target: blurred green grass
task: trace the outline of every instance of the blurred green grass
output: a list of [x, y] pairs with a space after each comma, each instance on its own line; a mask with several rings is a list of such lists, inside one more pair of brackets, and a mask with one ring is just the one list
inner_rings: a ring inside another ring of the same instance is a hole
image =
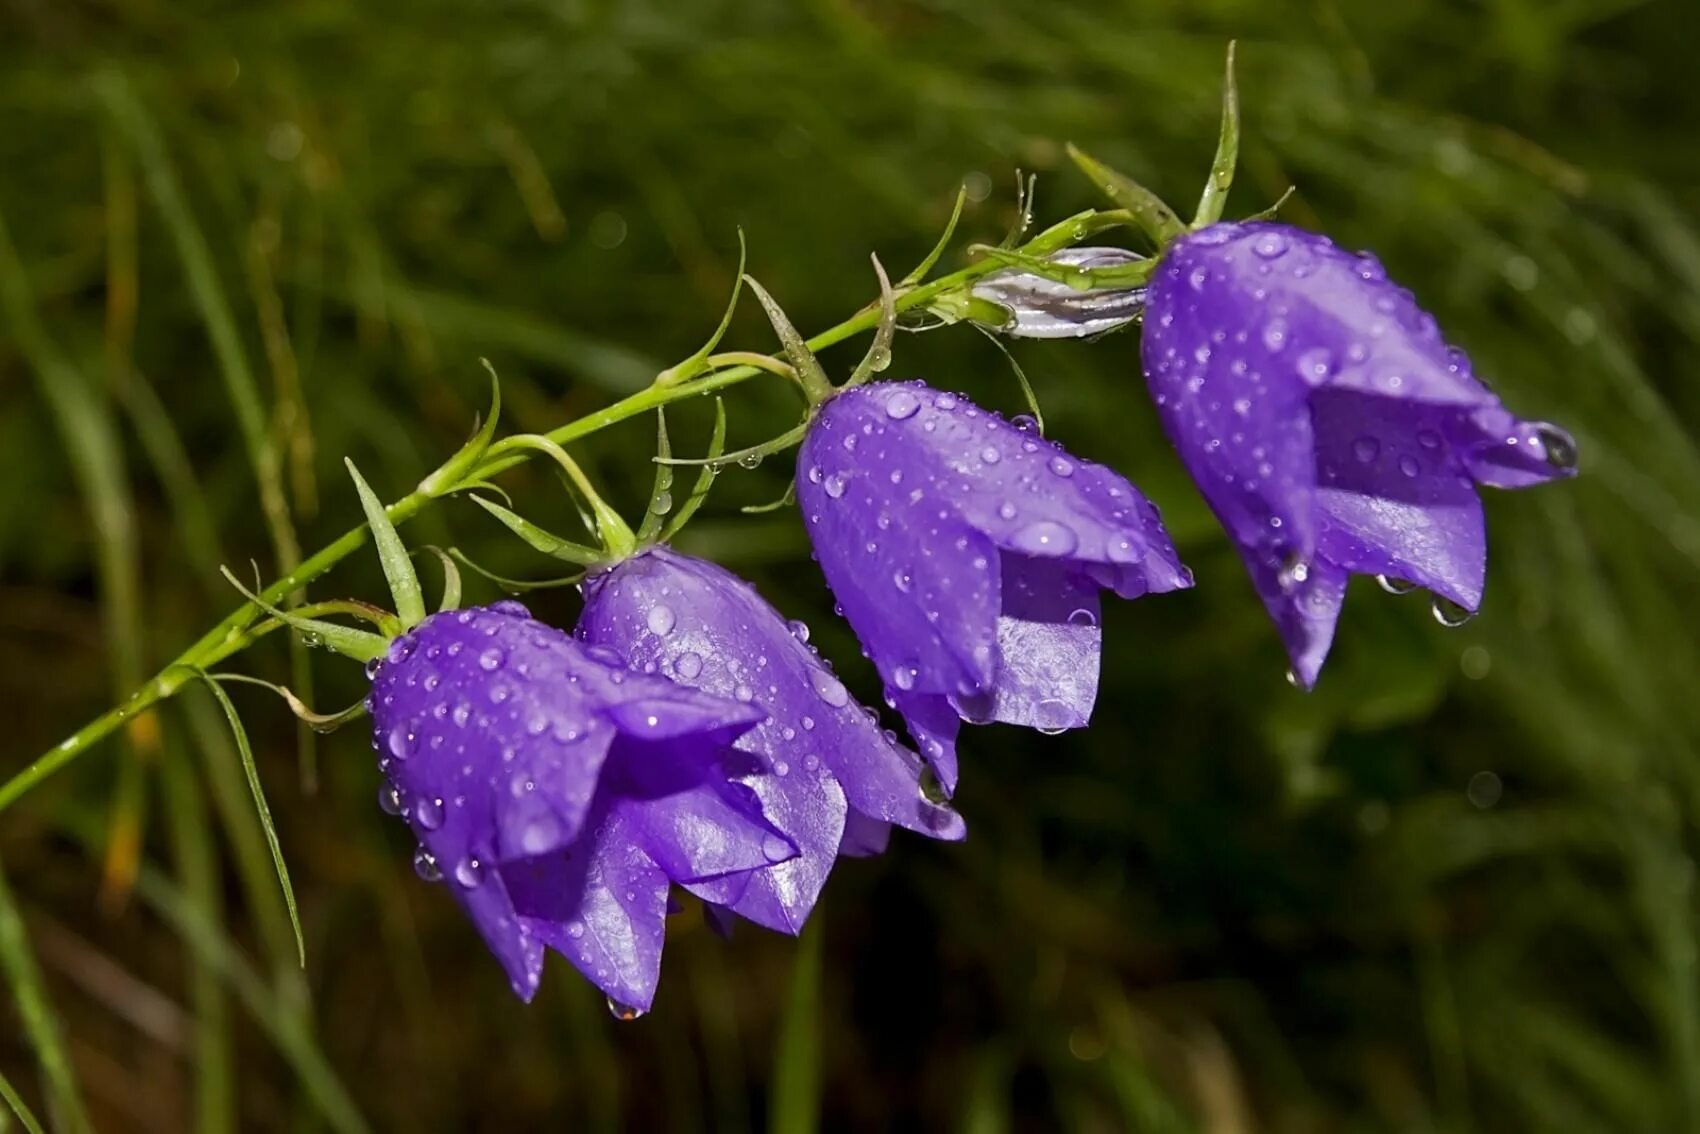
[[[544, 430], [633, 388], [701, 343], [729, 291], [742, 226], [756, 273], [806, 333], [840, 320], [872, 296], [868, 252], [901, 266], [924, 254], [966, 180], [965, 239], [995, 239], [1010, 223], [1016, 169], [1038, 171], [1041, 219], [1095, 203], [1060, 151], [1070, 139], [1187, 203], [1210, 159], [1223, 43], [1239, 38], [1247, 140], [1230, 212], [1253, 212], [1296, 183], [1287, 218], [1379, 252], [1518, 411], [1574, 430], [1586, 474], [1574, 484], [1490, 499], [1491, 581], [1483, 615], [1455, 632], [1360, 580], [1317, 693], [1289, 690], [1276, 638], [1144, 402], [1133, 337], [1018, 348], [1056, 438], [1131, 475], [1162, 506], [1200, 587], [1106, 610], [1105, 684], [1093, 730], [1049, 739], [995, 728], [972, 733], [961, 801], [973, 834], [960, 848], [902, 840], [881, 860], [847, 863], [827, 893], [816, 988], [804, 946], [751, 930], [722, 945], [689, 914], [675, 920], [657, 1012], [621, 1026], [563, 964], [532, 1008], [520, 1007], [450, 902], [411, 876], [407, 835], [376, 810], [377, 774], [358, 729], [320, 741], [316, 769], [288, 716], [259, 692], [238, 691], [301, 901], [310, 965], [302, 974], [232, 745], [210, 700], [196, 692], [4, 815], [0, 853], [66, 1055], [58, 1062], [27, 996], [0, 1033], [0, 1072], [46, 1120], [67, 1124], [66, 1065], [98, 1130], [804, 1130], [1018, 1131], [1668, 1131], [1700, 1128], [1700, 1022], [1693, 853], [1700, 798], [1699, 650], [1700, 423], [1700, 91], [1689, 81], [1687, 0], [1529, 0], [1428, 4], [954, 0], [562, 0], [491, 5], [0, 1], [0, 210], [17, 257], [0, 256], [0, 693], [13, 709], [0, 770], [21, 767], [229, 607], [215, 567], [317, 547], [358, 518], [343, 455], [393, 498], [459, 444], [485, 393], [480, 355], [501, 370], [515, 427]], [[737, 516], [783, 491], [784, 461], [728, 475], [684, 543], [750, 575], [871, 697], [877, 692], [809, 565], [794, 515]], [[1013, 411], [1021, 397], [1003, 359], [976, 335], [948, 330], [900, 338], [894, 368]], [[474, 508], [448, 503], [409, 529], [515, 576], [549, 570]], [[579, 446], [599, 479], [633, 515], [649, 482], [650, 424], [634, 422]], [[785, 393], [754, 382], [729, 398], [733, 447], [784, 428]], [[526, 470], [508, 479], [531, 513], [569, 527], [549, 478]], [[314, 594], [380, 594], [375, 562], [341, 567]], [[357, 696], [360, 675], [319, 660], [317, 700], [331, 708]], [[243, 662], [273, 679], [300, 681], [277, 643]], [[749, 307], [729, 343], [767, 350], [772, 335]], [[681, 449], [707, 435], [706, 406], [674, 415]], [[569, 622], [573, 596], [540, 592], [538, 613]]]

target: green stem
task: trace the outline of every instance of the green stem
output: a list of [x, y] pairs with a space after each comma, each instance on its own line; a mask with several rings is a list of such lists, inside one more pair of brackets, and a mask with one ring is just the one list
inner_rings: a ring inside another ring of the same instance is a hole
[[[243, 603], [121, 703], [94, 719], [0, 786], [0, 812], [128, 721], [176, 693], [201, 670], [209, 669], [254, 641], [247, 629], [262, 612], [253, 603]], [[675, 384], [663, 380], [544, 435], [560, 446], [674, 402], [724, 389], [773, 370], [772, 366], [739, 365]], [[369, 542], [370, 530], [363, 524], [347, 532], [258, 593], [263, 601], [275, 605], [320, 577]], [[1024, 253], [1043, 256], [1074, 244], [1100, 231], [1127, 225], [1134, 219], [1125, 209], [1084, 211], [1054, 224], [1021, 247]], [[924, 306], [941, 296], [1003, 267], [996, 259], [984, 259], [923, 285], [896, 293], [893, 305], [898, 313]], [[530, 460], [537, 452], [508, 437], [491, 444], [480, 461], [463, 475], [460, 485], [474, 484]], [[810, 350], [821, 350], [878, 327], [881, 317], [880, 304], [874, 303], [851, 317], [805, 341]], [[435, 491], [416, 490], [384, 509], [391, 523], [399, 527], [454, 487], [433, 486]]]

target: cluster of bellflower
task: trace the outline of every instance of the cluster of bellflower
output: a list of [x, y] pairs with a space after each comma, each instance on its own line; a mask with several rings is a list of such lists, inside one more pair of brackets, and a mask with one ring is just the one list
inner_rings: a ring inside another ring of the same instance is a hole
[[[412, 825], [420, 874], [447, 884], [525, 999], [537, 989], [545, 947], [562, 953], [628, 1017], [652, 1005], [674, 886], [697, 897], [717, 925], [739, 917], [791, 935], [800, 931], [839, 857], [882, 853], [893, 826], [946, 841], [964, 837], [964, 822], [952, 808], [961, 723], [1002, 722], [1050, 733], [1088, 724], [1099, 684], [1101, 591], [1130, 599], [1192, 585], [1153, 505], [1121, 474], [1069, 454], [1024, 417], [1008, 419], [920, 382], [867, 382], [868, 368], [835, 390], [760, 289], [797, 369], [813, 369], [811, 411], [799, 435], [796, 501], [823, 575], [912, 737], [913, 750], [853, 699], [798, 622], [789, 622], [741, 578], [653, 539], [613, 540], [583, 582], [584, 608], [571, 633], [540, 622], [514, 601], [415, 619], [373, 664], [369, 708], [389, 809]], [[1045, 338], [1093, 334], [1142, 320], [1142, 367], [1166, 432], [1239, 551], [1289, 651], [1295, 684], [1312, 685], [1328, 651], [1350, 573], [1366, 573], [1431, 590], [1450, 618], [1475, 610], [1482, 595], [1487, 552], [1477, 485], [1521, 487], [1574, 472], [1575, 446], [1559, 428], [1514, 418], [1372, 255], [1348, 253], [1321, 236], [1272, 222], [1220, 223], [1221, 176], [1189, 227], [1123, 177], [1076, 155], [1159, 248], [1150, 259], [1116, 248], [1073, 248], [1037, 262], [1016, 257], [972, 286], [1006, 334]], [[486, 504], [517, 531], [524, 521]]]

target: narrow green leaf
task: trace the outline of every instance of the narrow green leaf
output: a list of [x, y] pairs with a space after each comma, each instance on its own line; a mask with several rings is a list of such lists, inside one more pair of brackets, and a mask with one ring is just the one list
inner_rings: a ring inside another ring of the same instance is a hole
[[1031, 174], [1024, 177], [1018, 169], [1016, 176], [1017, 199], [1016, 204], [1016, 215], [1009, 229], [997, 247], [1007, 249], [1012, 248], [1021, 243], [1032, 223], [1036, 193], [1037, 174]]
[[396, 612], [404, 629], [410, 629], [424, 620], [426, 612], [421, 589], [410, 558], [383, 505], [360, 474], [351, 459], [345, 458], [345, 464], [358, 492], [386, 578], [396, 605]]
[[777, 499], [766, 504], [744, 506], [739, 511], [745, 514], [758, 515], [777, 511], [794, 504], [796, 497], [796, 485], [794, 477], [788, 484], [784, 493]]
[[703, 466], [689, 495], [663, 530], [661, 537], [663, 541], [671, 539], [690, 519], [706, 499], [717, 476], [717, 467], [714, 462], [724, 451], [727, 422], [723, 399], [716, 398], [716, 416], [708, 451], [709, 462]]
[[5, 1076], [0, 1073], [0, 1096], [5, 1102], [12, 1113], [21, 1123], [28, 1134], [45, 1134], [41, 1125], [33, 1113]]
[[760, 302], [780, 341], [786, 355], [811, 403], [818, 404], [830, 397], [834, 389], [820, 363], [801, 335], [771, 295], [752, 277], [746, 276], [745, 280]]
[[999, 336], [977, 323], [972, 325], [980, 332], [1004, 355], [1020, 385], [1025, 399], [1041, 435], [1045, 432], [1044, 417], [1035, 392], [1027, 376], [1012, 352]]
[[879, 305], [880, 319], [868, 349], [846, 383], [847, 387], [857, 386], [868, 380], [874, 373], [883, 372], [891, 363], [891, 349], [896, 323], [896, 313], [892, 288], [886, 273], [876, 254], [871, 259], [880, 287]]
[[560, 444], [546, 436], [537, 434], [520, 434], [507, 439], [506, 444], [514, 447], [535, 449], [551, 458], [570, 482], [570, 487], [577, 490], [594, 515], [594, 522], [590, 525], [611, 558], [618, 559], [630, 554], [636, 548], [637, 538], [616, 510], [603, 499], [582, 469]]
[[966, 198], [966, 186], [959, 188], [951, 214], [946, 226], [938, 241], [920, 263], [900, 280], [897, 287], [904, 288], [920, 284], [938, 262], [947, 249], [959, 222]]
[[3, 872], [0, 867], [0, 969], [12, 991], [23, 1030], [40, 1061], [48, 1096], [49, 1117], [55, 1130], [86, 1134], [92, 1129], [80, 1097], [70, 1061], [38, 967], [28, 943], [26, 932]]
[[1235, 69], [1235, 42], [1229, 41], [1227, 52], [1221, 119], [1218, 143], [1212, 166], [1191, 227], [1196, 230], [1216, 222], [1221, 218], [1237, 165], [1240, 132], [1239, 104]]
[[583, 580], [585, 572], [581, 571], [559, 578], [543, 580], [518, 580], [496, 574], [472, 560], [457, 548], [450, 548], [449, 553], [457, 562], [496, 584], [510, 593], [521, 593], [532, 590], [551, 589], [573, 585]]
[[462, 479], [475, 468], [490, 446], [495, 434], [501, 412], [501, 389], [499, 377], [488, 359], [480, 359], [489, 375], [491, 384], [490, 405], [488, 412], [465, 444], [442, 465], [419, 483], [419, 492], [431, 497], [437, 497], [461, 487]]
[[497, 519], [530, 546], [541, 553], [564, 561], [586, 566], [599, 562], [605, 557], [601, 550], [572, 542], [555, 535], [504, 507], [478, 496], [470, 497], [475, 503]]
[[1127, 211], [1135, 223], [1159, 249], [1186, 231], [1186, 227], [1169, 207], [1150, 191], [1127, 176], [1112, 169], [1070, 143], [1066, 148], [1070, 157], [1086, 176], [1119, 206]]
[[[319, 619], [303, 617], [271, 606], [259, 594], [244, 587], [225, 566], [219, 569], [229, 583], [245, 597], [275, 619], [300, 633], [304, 638], [344, 656], [365, 662], [381, 655], [387, 647], [388, 639], [381, 635], [344, 626]], [[343, 609], [351, 603], [317, 604]]]
[[818, 906], [795, 951], [791, 983], [774, 1058], [773, 1084], [771, 1088], [769, 1129], [772, 1134], [813, 1134], [818, 1129], [821, 1097], [820, 1072], [821, 988], [824, 928]]
[[212, 693], [223, 711], [235, 742], [254, 802], [256, 814], [263, 831], [287, 910], [294, 936], [299, 964], [305, 968], [305, 944], [296, 900], [283, 854], [246, 732], [235, 707], [219, 683], [205, 671], [197, 670], [197, 675]]
[[364, 697], [343, 710], [332, 713], [321, 713], [313, 710], [287, 687], [254, 676], [237, 673], [210, 673], [210, 677], [217, 682], [254, 685], [269, 690], [283, 699], [295, 716], [314, 730], [323, 733], [330, 732], [364, 716], [366, 711], [366, 703]]
[[462, 582], [458, 568], [454, 560], [439, 547], [431, 545], [416, 549], [415, 553], [428, 552], [436, 556], [442, 567], [444, 578], [444, 584], [439, 611], [459, 610], [462, 599]]
[[655, 384], [662, 386], [673, 385], [691, 378], [702, 369], [706, 359], [711, 355], [726, 333], [735, 314], [745, 276], [747, 250], [743, 229], [738, 228], [739, 260], [733, 289], [720, 323], [705, 344], [685, 360], [663, 371], [656, 377]]
[[657, 407], [657, 457], [654, 481], [645, 514], [637, 531], [637, 540], [641, 544], [653, 541], [665, 522], [665, 517], [672, 509], [671, 489], [674, 479], [673, 468], [666, 462], [671, 456], [671, 448], [666, 425], [664, 408]]

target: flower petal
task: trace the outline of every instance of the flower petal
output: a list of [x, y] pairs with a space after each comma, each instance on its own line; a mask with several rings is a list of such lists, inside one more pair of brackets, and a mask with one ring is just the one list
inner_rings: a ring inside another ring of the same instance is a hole
[[586, 835], [570, 851], [503, 864], [501, 872], [527, 930], [565, 956], [615, 1003], [645, 1012], [651, 1006], [659, 977], [669, 880], [642, 848], [627, 818], [618, 807], [601, 807], [587, 826]]
[[[706, 785], [652, 799], [624, 799], [617, 804], [642, 847], [670, 880], [681, 884], [706, 880], [737, 872], [760, 869], [798, 857], [798, 848], [762, 818], [760, 805], [743, 785]], [[739, 799], [735, 793], [741, 791], [749, 798]]]
[[1446, 434], [1457, 411], [1450, 407], [1406, 403], [1351, 391], [1318, 391], [1312, 401], [1318, 468], [1317, 504], [1324, 521], [1320, 555], [1349, 571], [1390, 576], [1415, 582], [1473, 611], [1479, 604], [1485, 576], [1486, 539], [1481, 506], [1473, 484], [1447, 442]]
[[1246, 559], [1254, 584], [1285, 642], [1291, 663], [1292, 676], [1297, 684], [1307, 689], [1313, 686], [1331, 646], [1339, 613], [1343, 603], [1349, 571], [1320, 557], [1295, 572], [1284, 573], [1271, 569], [1265, 562]]
[[1080, 574], [1058, 569], [1056, 563], [1005, 554], [1003, 565], [1003, 606], [998, 625], [1002, 663], [996, 682], [991, 716], [998, 721], [1054, 732], [1088, 724], [1098, 688], [1101, 646], [1098, 586]]

